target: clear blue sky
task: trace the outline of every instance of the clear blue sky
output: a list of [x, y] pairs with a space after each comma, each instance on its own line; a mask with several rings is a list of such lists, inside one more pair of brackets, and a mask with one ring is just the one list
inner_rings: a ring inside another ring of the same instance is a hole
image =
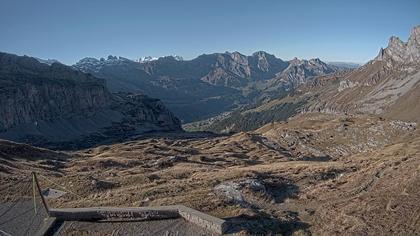
[[381, 46], [386, 47], [390, 35], [395, 35], [406, 41], [412, 27], [420, 22], [420, 0], [388, 0], [364, 1], [338, 0], [334, 1], [312, 0], [303, 1], [235, 0], [149, 0], [145, 1], [71, 0], [0, 0], [0, 51], [43, 58], [54, 58], [71, 65], [83, 57], [104, 57], [110, 54], [134, 59], [146, 55], [157, 56], [175, 54], [189, 59], [204, 53], [235, 51], [247, 54], [260, 50], [264, 50], [284, 59], [317, 57], [329, 61], [342, 61], [365, 62], [376, 55]]

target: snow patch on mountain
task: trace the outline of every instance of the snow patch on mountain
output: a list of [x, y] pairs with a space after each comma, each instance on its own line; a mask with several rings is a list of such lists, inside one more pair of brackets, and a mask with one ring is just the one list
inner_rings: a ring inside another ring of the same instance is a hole
[[54, 63], [58, 63], [63, 64], [57, 60], [53, 59], [43, 59], [35, 57], [34, 57], [37, 61], [44, 64], [51, 65]]
[[119, 57], [110, 55], [106, 58], [108, 59], [102, 58], [98, 59], [90, 57], [87, 57], [82, 59], [76, 63], [73, 67], [83, 72], [93, 72], [95, 73], [100, 71], [102, 67], [110, 65], [116, 65], [121, 64], [128, 61], [133, 61], [131, 60], [123, 57]]
[[137, 60], [135, 61], [141, 63], [145, 63], [158, 60], [161, 58], [167, 57], [171, 57], [176, 60], [179, 61], [183, 61], [183, 58], [181, 56], [175, 55], [170, 55], [172, 56], [156, 57], [149, 56], [143, 57], [141, 57]]

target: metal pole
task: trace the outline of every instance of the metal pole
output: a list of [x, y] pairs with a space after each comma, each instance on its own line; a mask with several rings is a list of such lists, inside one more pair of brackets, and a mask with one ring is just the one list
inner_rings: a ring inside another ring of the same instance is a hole
[[38, 192], [39, 194], [45, 209], [48, 215], [49, 215], [49, 208], [43, 195], [39, 184], [38, 181], [37, 177], [35, 172], [32, 172], [33, 178], [35, 183], [38, 190]]
[[35, 180], [34, 173], [32, 173], [32, 181], [33, 193], [34, 209], [35, 215], [37, 214], [37, 210], [36, 197], [36, 185]]

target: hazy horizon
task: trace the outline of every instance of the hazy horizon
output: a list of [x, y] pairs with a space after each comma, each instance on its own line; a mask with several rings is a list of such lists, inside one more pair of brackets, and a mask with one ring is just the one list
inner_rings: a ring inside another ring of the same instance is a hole
[[[45, 58], [39, 57], [35, 55], [23, 54], [19, 54], [12, 52], [4, 51], [0, 51], [5, 53], [12, 54], [19, 56], [27, 56], [32, 57], [43, 60], [56, 60], [63, 64], [71, 66], [78, 62], [80, 60], [86, 58], [91, 58], [100, 59], [102, 58], [107, 59], [108, 56], [112, 56], [121, 57], [134, 61], [138, 61], [139, 58], [128, 58], [123, 55], [113, 55], [111, 54], [98, 57], [87, 56], [79, 58], [77, 61], [69, 63], [64, 62], [56, 58]], [[322, 61], [328, 63], [343, 63], [356, 64], [361, 65], [367, 62], [344, 61], [330, 60], [326, 60], [322, 58], [318, 58]], [[265, 51], [266, 53], [271, 54], [282, 60], [287, 61], [293, 60], [295, 58], [302, 60], [306, 60], [315, 59], [319, 57], [307, 58], [301, 58], [297, 57], [289, 58], [283, 58], [270, 52]], [[192, 58], [185, 58], [181, 56], [183, 60], [186, 61], [192, 60], [202, 55], [216, 53], [225, 53], [229, 52], [230, 53], [236, 52], [238, 51], [224, 51], [226, 52], [221, 52], [203, 53], [196, 56]], [[169, 55], [154, 56], [150, 56], [153, 58], [157, 58], [169, 56], [179, 56], [181, 55], [171, 55], [167, 54]], [[246, 56], [250, 56], [254, 53], [247, 54], [244, 54], [240, 52], [238, 53], [240, 53]], [[145, 55], [146, 57], [151, 55]], [[262, 51], [264, 50], [259, 50]], [[254, 51], [257, 52], [259, 51]]]
[[263, 4], [249, 1], [217, 1], [205, 2], [189, 1], [165, 2], [129, 1], [122, 3], [107, 1], [82, 1], [60, 2], [50, 0], [41, 2], [31, 1], [10, 1], [1, 3], [0, 25], [4, 31], [0, 41], [0, 51], [21, 55], [26, 55], [46, 59], [54, 59], [70, 65], [85, 57], [105, 57], [112, 55], [133, 59], [148, 56], [157, 57], [171, 55], [179, 55], [188, 61], [202, 54], [230, 51], [237, 51], [248, 56], [257, 51], [265, 51], [285, 60], [289, 60], [295, 57], [302, 59], [319, 58], [324, 61], [341, 62], [364, 63], [376, 56], [381, 47], [386, 47], [390, 36], [395, 35], [406, 41], [412, 27], [420, 23], [420, 15], [417, 11], [420, 7], [420, 2], [411, 0], [401, 3], [393, 1], [351, 1], [347, 2], [325, 1], [320, 4], [310, 1], [285, 2], [267, 1]]

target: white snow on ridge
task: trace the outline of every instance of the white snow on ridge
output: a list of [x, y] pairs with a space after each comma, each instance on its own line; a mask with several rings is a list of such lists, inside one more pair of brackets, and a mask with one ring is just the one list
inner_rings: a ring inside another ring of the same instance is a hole
[[129, 62], [146, 63], [153, 61], [158, 60], [161, 58], [168, 58], [170, 57], [178, 61], [182, 61], [183, 59], [182, 57], [178, 56], [152, 57], [151, 56], [141, 57], [138, 59], [133, 59], [135, 60], [125, 58], [123, 57], [119, 57], [110, 55], [105, 59], [106, 58], [95, 59], [97, 58], [87, 57], [82, 59], [72, 66], [75, 68], [84, 72], [93, 72], [95, 73], [100, 71], [104, 66], [117, 65]]
[[141, 63], [153, 61], [160, 59], [157, 57], [145, 56], [147, 57], [140, 57], [137, 62]]
[[172, 56], [156, 57], [149, 56], [143, 57], [141, 57], [136, 61], [140, 63], [144, 63], [157, 60], [161, 58], [167, 57], [171, 57], [178, 61], [183, 61], [183, 58], [180, 56], [174, 55], [170, 55]]

